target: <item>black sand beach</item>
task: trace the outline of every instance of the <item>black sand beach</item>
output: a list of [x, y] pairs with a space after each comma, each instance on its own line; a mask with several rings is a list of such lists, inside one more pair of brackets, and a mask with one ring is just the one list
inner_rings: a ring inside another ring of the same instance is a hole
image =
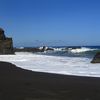
[[26, 70], [19, 68], [12, 64], [4, 62], [0, 62], [0, 100], [100, 100], [100, 78], [87, 77], [83, 77], [64, 75], [50, 74], [46, 73], [36, 72]]

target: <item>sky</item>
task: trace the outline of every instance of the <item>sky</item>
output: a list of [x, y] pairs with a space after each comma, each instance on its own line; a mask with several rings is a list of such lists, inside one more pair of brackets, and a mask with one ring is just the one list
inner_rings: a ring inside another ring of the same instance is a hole
[[100, 0], [0, 0], [0, 27], [2, 27], [5, 31], [6, 36], [13, 37], [13, 42], [15, 47], [24, 46], [44, 46], [42, 45], [51, 46], [69, 46], [69, 45], [73, 46], [91, 45], [100, 45]]

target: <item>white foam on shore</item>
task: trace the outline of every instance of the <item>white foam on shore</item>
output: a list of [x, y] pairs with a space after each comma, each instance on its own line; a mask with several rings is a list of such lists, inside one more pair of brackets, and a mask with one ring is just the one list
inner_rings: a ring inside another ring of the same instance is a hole
[[43, 72], [54, 73], [61, 74], [72, 75], [85, 76], [100, 77], [100, 64], [92, 64], [90, 63], [91, 59], [87, 58], [75, 57], [62, 57], [52, 56], [42, 55], [38, 55], [26, 52], [22, 52], [18, 53], [16, 51], [16, 55], [0, 55], [0, 61], [4, 61], [12, 63], [19, 67], [21, 67], [21, 68], [30, 70], [34, 71]]

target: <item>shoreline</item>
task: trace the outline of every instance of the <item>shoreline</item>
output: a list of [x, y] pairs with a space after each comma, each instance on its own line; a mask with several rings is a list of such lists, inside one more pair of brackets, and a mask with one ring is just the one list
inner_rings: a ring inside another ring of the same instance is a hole
[[98, 77], [89, 77], [79, 76], [67, 75], [53, 74], [49, 73], [37, 72], [27, 70], [17, 67], [14, 65], [10, 63], [6, 62], [0, 62], [0, 100], [100, 100], [100, 78]]

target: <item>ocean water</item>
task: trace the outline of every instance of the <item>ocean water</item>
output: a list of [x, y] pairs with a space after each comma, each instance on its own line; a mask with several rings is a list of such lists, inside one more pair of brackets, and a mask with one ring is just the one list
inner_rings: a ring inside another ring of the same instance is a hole
[[26, 69], [34, 71], [43, 72], [52, 73], [68, 75], [85, 76], [96, 77], [100, 77], [100, 64], [94, 64], [90, 63], [93, 57], [96, 53], [96, 52], [100, 51], [100, 47], [98, 46], [91, 46], [87, 47], [75, 48], [67, 47], [51, 47], [54, 48], [54, 51], [47, 51], [38, 53], [26, 52], [16, 52], [15, 55], [0, 55], [0, 61], [6, 61], [15, 64], [15, 65], [24, 69]]

